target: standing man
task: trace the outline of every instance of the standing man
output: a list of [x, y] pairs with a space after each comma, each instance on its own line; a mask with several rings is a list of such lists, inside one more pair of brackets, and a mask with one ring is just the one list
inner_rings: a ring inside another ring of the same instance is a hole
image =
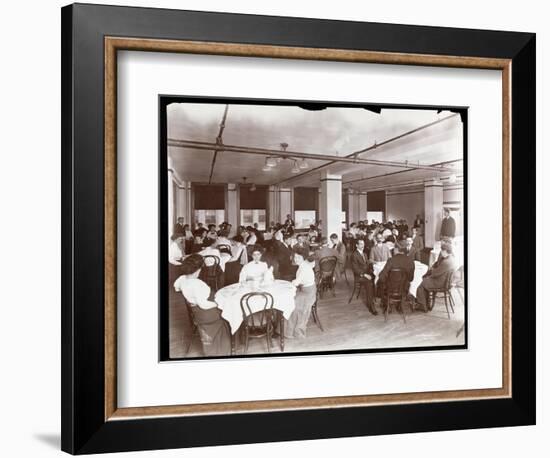
[[184, 225], [184, 218], [182, 217], [178, 217], [177, 220], [176, 224], [174, 226], [173, 230], [173, 234], [185, 234]]
[[365, 244], [363, 239], [358, 239], [356, 245], [356, 249], [351, 256], [351, 266], [354, 273], [355, 280], [360, 282], [363, 284], [365, 291], [365, 303], [368, 309], [373, 315], [377, 315], [377, 312], [374, 306], [374, 275], [372, 265], [369, 261], [366, 254], [364, 252]]
[[450, 215], [450, 211], [447, 207], [444, 210], [444, 215], [441, 226], [440, 235], [440, 240], [444, 238], [444, 237], [453, 238], [455, 237], [456, 229], [456, 224], [454, 219]]
[[423, 223], [423, 222], [419, 214], [417, 214], [413, 224], [413, 228], [419, 229], [422, 227]]

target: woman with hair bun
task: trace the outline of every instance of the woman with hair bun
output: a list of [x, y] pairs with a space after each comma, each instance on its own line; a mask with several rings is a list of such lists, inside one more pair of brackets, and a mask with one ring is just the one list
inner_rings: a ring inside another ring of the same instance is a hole
[[200, 271], [204, 263], [203, 257], [198, 254], [192, 254], [184, 259], [181, 265], [180, 270], [182, 275], [175, 281], [174, 286], [175, 290], [182, 293], [192, 311], [193, 316], [199, 330], [205, 356], [210, 356], [231, 355], [231, 340], [229, 326], [227, 322], [221, 317], [221, 313], [216, 303], [210, 300], [211, 290], [209, 286], [199, 278]]
[[294, 262], [298, 267], [295, 278], [291, 283], [296, 287], [295, 308], [285, 325], [284, 333], [286, 338], [305, 338], [307, 325], [311, 313], [311, 309], [316, 300], [316, 290], [315, 277], [313, 269], [313, 260], [308, 251], [300, 247], [294, 248]]

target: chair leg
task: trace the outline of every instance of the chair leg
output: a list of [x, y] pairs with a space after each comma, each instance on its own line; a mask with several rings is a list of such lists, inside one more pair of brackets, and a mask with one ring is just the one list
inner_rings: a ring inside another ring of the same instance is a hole
[[357, 287], [356, 283], [354, 283], [354, 287], [351, 295], [348, 301], [348, 305], [352, 301], [356, 290], [356, 285]]
[[248, 327], [245, 327], [245, 352], [243, 353], [247, 354], [248, 350], [249, 338], [249, 334]]
[[314, 321], [319, 327], [322, 332], [324, 332], [324, 330], [321, 322], [318, 315], [317, 310], [317, 304], [314, 304], [312, 308], [312, 313]]
[[384, 318], [386, 322], [387, 320], [389, 308], [389, 298], [386, 294], [386, 297], [384, 311]]
[[449, 296], [449, 300], [451, 308], [451, 310], [453, 314], [455, 313], [454, 308], [455, 305], [454, 300], [452, 293], [452, 289], [451, 288], [448, 292]]
[[282, 313], [283, 312], [279, 312], [279, 335], [281, 351], [284, 352], [284, 317]]
[[346, 283], [349, 288], [349, 282], [347, 276], [346, 268], [344, 266], [344, 268], [343, 272]]
[[406, 323], [406, 317], [404, 303], [404, 299], [402, 296], [400, 306], [401, 307], [401, 311], [404, 323]]
[[450, 319], [450, 315], [449, 311], [448, 302], [447, 294], [445, 292], [444, 294], [444, 301], [448, 317], [449, 321]]

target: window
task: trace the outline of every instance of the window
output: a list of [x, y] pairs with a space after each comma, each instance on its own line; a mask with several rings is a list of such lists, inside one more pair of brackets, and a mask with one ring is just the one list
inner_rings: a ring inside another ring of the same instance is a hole
[[384, 212], [378, 211], [367, 211], [367, 221], [370, 223], [368, 224], [372, 223], [372, 219], [373, 220], [380, 223], [384, 221]]
[[240, 209], [240, 217], [241, 225], [246, 226], [253, 226], [256, 222], [258, 225], [258, 230], [266, 230], [266, 209]]
[[218, 225], [225, 221], [225, 185], [209, 185], [193, 184], [192, 188], [194, 195], [194, 216], [195, 224], [200, 222], [207, 226], [209, 224], [213, 224]]
[[297, 210], [294, 217], [295, 223], [295, 229], [309, 229], [311, 224], [315, 224], [316, 220], [316, 210]]
[[196, 223], [200, 222], [207, 226], [210, 224], [214, 224], [217, 226], [224, 222], [225, 218], [225, 210], [198, 210], [196, 209], [194, 214]]
[[244, 226], [252, 226], [257, 222], [259, 230], [266, 230], [268, 186], [262, 185], [258, 185], [253, 187], [250, 185], [240, 185], [239, 189], [240, 209], [240, 224]]

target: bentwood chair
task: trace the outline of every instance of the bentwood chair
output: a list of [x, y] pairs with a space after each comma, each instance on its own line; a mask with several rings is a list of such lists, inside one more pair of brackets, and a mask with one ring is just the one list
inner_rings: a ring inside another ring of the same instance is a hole
[[359, 277], [354, 273], [354, 283], [352, 293], [348, 301], [348, 305], [353, 299], [355, 294], [356, 294], [356, 298], [357, 300], [360, 296], [361, 292], [366, 286], [367, 279]]
[[[241, 329], [244, 334], [244, 354], [248, 352], [249, 338], [265, 338], [267, 344], [268, 352], [271, 352], [272, 340], [275, 326], [277, 321], [281, 322], [279, 314], [273, 308], [274, 300], [271, 294], [264, 292], [253, 292], [242, 295], [240, 305], [243, 317], [243, 321]], [[250, 304], [252, 300], [259, 300], [264, 302], [259, 311], [253, 312]], [[281, 350], [284, 351], [284, 330], [281, 323], [281, 328], [279, 332]]]
[[[195, 336], [198, 336], [200, 338], [200, 334], [198, 325], [195, 316], [194, 312], [196, 305], [190, 303], [184, 298], [185, 307], [187, 311], [188, 318], [191, 330], [188, 344], [185, 353], [186, 357], [188, 355], [191, 348]], [[202, 349], [202, 339], [200, 339], [201, 342], [201, 351]], [[182, 339], [185, 340], [185, 334]]]
[[404, 321], [406, 324], [405, 305], [407, 294], [407, 274], [403, 269], [395, 268], [389, 272], [385, 282], [385, 291], [384, 298], [385, 296], [384, 313], [385, 320], [386, 322], [389, 310], [395, 305], [397, 309], [401, 312]]
[[326, 256], [328, 257], [321, 258], [319, 262], [319, 270], [317, 288], [318, 293], [321, 299], [323, 295], [323, 292], [327, 290], [331, 290], [333, 294], [333, 297], [335, 297], [335, 271], [337, 264], [337, 256]]
[[[445, 306], [448, 317], [450, 320], [449, 305], [450, 305], [452, 313], [454, 313], [454, 300], [452, 295], [451, 290], [453, 286], [452, 282], [455, 274], [455, 270], [447, 272], [445, 279], [443, 287], [430, 289], [428, 291], [430, 296], [431, 304], [431, 310], [433, 310], [435, 303], [437, 297], [443, 297]], [[442, 296], [438, 296], [439, 293]]]
[[[316, 297], [316, 300], [312, 307], [311, 311], [311, 315], [315, 324], [319, 327], [322, 332], [324, 332], [324, 329], [318, 315], [317, 306], [317, 299]], [[319, 294], [317, 289], [317, 291], [317, 296], [318, 297]]]
[[215, 255], [204, 255], [204, 263], [205, 281], [215, 292], [218, 291], [218, 277], [220, 269], [220, 258]]
[[232, 255], [232, 250], [230, 245], [224, 244], [220, 244], [216, 246], [218, 247], [217, 248], [220, 252], [221, 253], [225, 253], [231, 255]]

